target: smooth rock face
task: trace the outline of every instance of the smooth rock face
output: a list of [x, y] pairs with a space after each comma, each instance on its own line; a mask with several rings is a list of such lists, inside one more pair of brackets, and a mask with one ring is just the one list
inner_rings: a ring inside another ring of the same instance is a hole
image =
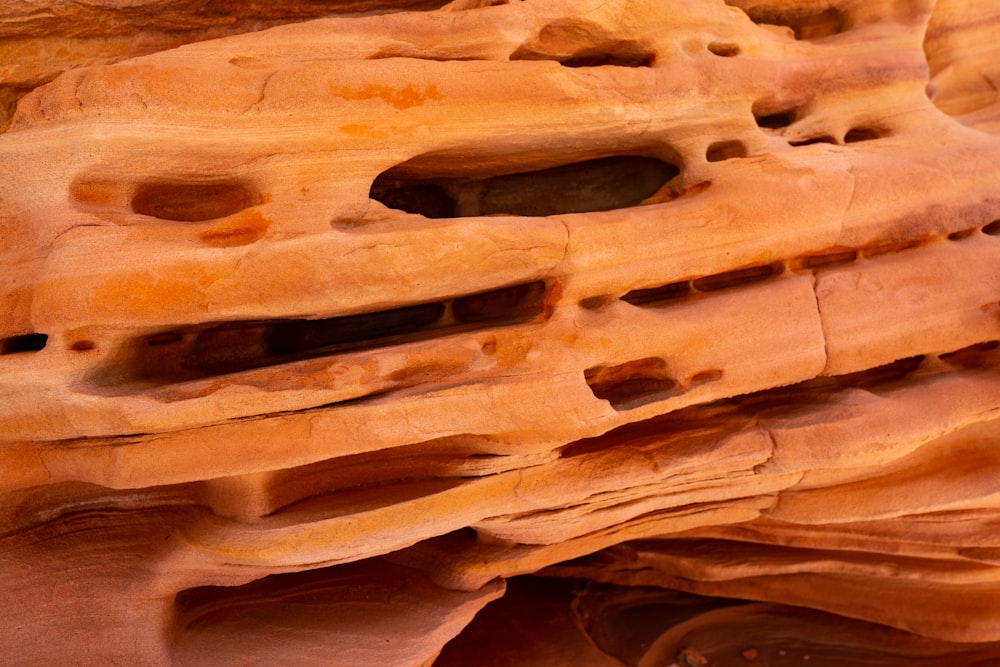
[[1000, 661], [1000, 138], [1000, 9], [976, 0], [696, 0], [504, 0], [211, 3], [170, 0], [14, 2], [0, 3], [0, 292], [0, 663], [15, 665], [570, 665], [592, 667], [675, 665], [985, 665]]

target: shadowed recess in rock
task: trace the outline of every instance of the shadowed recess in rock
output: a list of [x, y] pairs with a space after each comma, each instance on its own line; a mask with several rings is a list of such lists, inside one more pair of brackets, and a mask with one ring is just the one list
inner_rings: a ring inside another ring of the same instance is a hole
[[537, 36], [522, 45], [510, 55], [510, 60], [550, 60], [571, 68], [612, 66], [619, 67], [651, 67], [657, 55], [637, 40], [612, 34], [594, 22], [580, 18], [555, 21], [544, 26]]
[[709, 162], [719, 162], [731, 159], [746, 157], [748, 154], [746, 146], [740, 141], [722, 141], [711, 144], [706, 151], [706, 160]]
[[687, 667], [742, 667], [758, 664], [786, 667], [817, 664], [825, 667], [915, 665], [930, 667], [942, 664], [966, 667], [981, 666], [1000, 656], [998, 645], [972, 646], [932, 640], [878, 625], [785, 605], [750, 603], [691, 595], [653, 588], [593, 584], [579, 594], [573, 607], [598, 647], [628, 665], [643, 667], [672, 664]]
[[[919, 248], [944, 238], [955, 241], [971, 236], [978, 229], [973, 228], [941, 237], [922, 236], [898, 241], [878, 242], [859, 248], [832, 247], [826, 251], [792, 258], [787, 261], [754, 266], [669, 283], [659, 286], [631, 290], [620, 297], [621, 301], [640, 307], [658, 307], [667, 303], [707, 293], [733, 288], [781, 276], [787, 270], [796, 271], [822, 269], [855, 262], [860, 257], [867, 258]], [[580, 301], [581, 308], [596, 309], [610, 302], [610, 297], [589, 297]], [[985, 235], [1000, 235], [1000, 221], [995, 221], [980, 228]]]
[[848, 18], [842, 10], [824, 3], [812, 2], [793, 3], [776, 0], [761, 2], [753, 2], [746, 0], [727, 0], [727, 4], [743, 8], [754, 23], [789, 27], [793, 32], [796, 40], [817, 40], [844, 32], [850, 27]]
[[638, 43], [632, 40], [622, 40], [579, 50], [571, 55], [556, 57], [522, 48], [512, 53], [509, 60], [555, 60], [563, 66], [572, 68], [612, 66], [621, 67], [651, 67], [655, 59], [655, 54], [645, 49]]
[[777, 262], [771, 264], [744, 268], [698, 278], [692, 281], [680, 281], [657, 287], [632, 290], [622, 296], [621, 300], [633, 305], [654, 307], [666, 302], [682, 299], [700, 293], [711, 292], [728, 289], [768, 279], [780, 275], [784, 270], [783, 263]]
[[609, 401], [615, 409], [627, 409], [682, 393], [679, 383], [669, 375], [665, 360], [655, 357], [651, 357], [615, 365], [593, 367], [586, 370], [584, 376], [587, 383], [596, 398]]
[[[475, 592], [460, 592], [438, 588], [423, 572], [375, 559], [290, 574], [275, 574], [238, 587], [206, 586], [181, 591], [174, 600], [175, 664], [186, 665], [218, 664], [222, 655], [226, 664], [286, 664], [330, 666], [428, 664], [435, 654], [436, 645], [442, 645], [471, 620], [476, 611], [503, 592], [503, 582], [494, 582]], [[341, 646], [331, 644], [331, 636], [344, 638]]]
[[383, 172], [372, 184], [370, 196], [388, 207], [431, 218], [447, 218], [498, 215], [527, 216], [532, 217], [611, 210], [636, 206], [655, 194], [681, 172], [678, 167], [657, 158], [638, 156], [615, 156], [573, 163], [535, 171], [503, 174], [481, 179], [437, 178], [425, 173], [415, 176], [409, 176], [405, 165]]
[[795, 108], [788, 108], [779, 103], [769, 100], [759, 100], [752, 105], [752, 111], [756, 124], [761, 128], [773, 130], [784, 128], [789, 126], [797, 120], [800, 112]]
[[169, 221], [192, 222], [210, 220], [229, 216], [258, 203], [258, 199], [247, 185], [238, 183], [211, 183], [207, 184], [195, 183], [149, 183], [139, 186], [131, 200], [131, 208], [135, 213]]
[[39, 333], [32, 333], [9, 337], [0, 340], [0, 355], [39, 351], [45, 348], [48, 340], [48, 335]]
[[0, 471], [1, 664], [500, 667], [1000, 666], [1000, 270], [1000, 40], [1000, 3], [972, 0], [375, 0], [16, 0], [0, 4]]
[[321, 319], [236, 322], [204, 327], [166, 331], [134, 341], [128, 363], [132, 377], [167, 381], [229, 373], [302, 359], [401, 344], [485, 326], [501, 326], [529, 321], [546, 313], [546, 283], [535, 281], [443, 301], [425, 303], [379, 311]]

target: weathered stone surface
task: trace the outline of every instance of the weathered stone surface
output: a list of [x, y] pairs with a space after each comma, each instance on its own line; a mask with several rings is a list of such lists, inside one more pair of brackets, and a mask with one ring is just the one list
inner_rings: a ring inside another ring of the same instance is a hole
[[4, 603], [0, 650], [12, 664], [590, 665], [827, 664], [983, 664], [1000, 659], [999, 465], [1000, 241], [998, 11], [979, 2], [554, 0], [358, 3], [0, 3], [0, 102], [14, 104], [0, 136], [0, 583]]

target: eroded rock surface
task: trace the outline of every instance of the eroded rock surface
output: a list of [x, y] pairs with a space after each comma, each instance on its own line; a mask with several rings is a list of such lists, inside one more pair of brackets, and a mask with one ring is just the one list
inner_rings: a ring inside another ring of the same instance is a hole
[[152, 1], [0, 4], [0, 102], [11, 106], [0, 133], [0, 572], [0, 652], [10, 664], [261, 665], [795, 665], [983, 665], [1000, 660], [1000, 458], [1000, 262], [998, 11], [978, 2], [556, 0], [421, 2], [208, 3]]

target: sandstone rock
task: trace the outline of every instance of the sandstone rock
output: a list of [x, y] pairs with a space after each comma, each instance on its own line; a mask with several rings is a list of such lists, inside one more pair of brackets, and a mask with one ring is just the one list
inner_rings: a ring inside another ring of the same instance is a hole
[[1000, 659], [1000, 588], [996, 438], [1000, 431], [1000, 205], [996, 34], [1000, 13], [978, 2], [535, 0], [520, 2], [341, 2], [335, 3], [49, 2], [0, 5], [0, 101], [17, 102], [0, 135], [0, 492], [4, 616], [0, 648], [11, 664], [579, 665], [856, 664], [983, 664]]

